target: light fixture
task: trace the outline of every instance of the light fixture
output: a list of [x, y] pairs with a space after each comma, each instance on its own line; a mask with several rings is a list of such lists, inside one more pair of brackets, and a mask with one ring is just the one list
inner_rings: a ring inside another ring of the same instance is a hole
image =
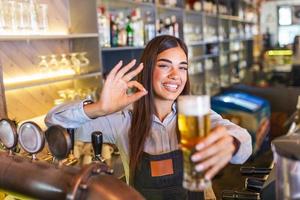
[[19, 76], [11, 78], [4, 78], [4, 84], [5, 86], [9, 86], [21, 84], [31, 83], [48, 80], [55, 80], [75, 75], [77, 73], [72, 69], [61, 69], [56, 71], [52, 71], [41, 73], [37, 73], [24, 76]]

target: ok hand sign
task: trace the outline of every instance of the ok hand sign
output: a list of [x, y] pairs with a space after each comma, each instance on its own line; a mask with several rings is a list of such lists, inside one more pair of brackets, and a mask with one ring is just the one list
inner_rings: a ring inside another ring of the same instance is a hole
[[[101, 116], [113, 113], [123, 109], [124, 108], [142, 97], [148, 93], [143, 86], [138, 81], [131, 80], [142, 71], [143, 67], [142, 63], [134, 70], [130, 72], [128, 71], [136, 64], [136, 60], [132, 60], [131, 62], [122, 68], [123, 62], [121, 61], [113, 68], [107, 77], [102, 90], [99, 101], [93, 104], [86, 105], [84, 108], [85, 113], [91, 118], [95, 118]], [[128, 88], [136, 88], [138, 91], [132, 94], [127, 94]]]

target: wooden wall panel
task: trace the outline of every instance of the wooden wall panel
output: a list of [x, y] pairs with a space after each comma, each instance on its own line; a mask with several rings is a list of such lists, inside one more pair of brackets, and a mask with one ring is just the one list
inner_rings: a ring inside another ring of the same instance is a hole
[[7, 116], [6, 102], [5, 97], [4, 89], [3, 78], [2, 74], [3, 68], [2, 69], [1, 59], [0, 61], [0, 118], [6, 118]]
[[68, 33], [69, 27], [70, 29], [69, 14], [69, 0], [41, 0], [38, 2], [48, 4], [48, 14], [49, 32], [63, 32]]
[[69, 88], [73, 88], [73, 81], [66, 81], [64, 82], [60, 82], [53, 84], [43, 86], [39, 86], [22, 89], [9, 91], [6, 92], [6, 96], [8, 112], [8, 117], [17, 121], [20, 121], [33, 118], [47, 113], [54, 105], [54, 100], [60, 98], [58, 94], [58, 90], [64, 90]]
[[40, 60], [38, 56], [43, 55], [59, 54], [69, 52], [69, 41], [65, 40], [41, 41], [31, 41], [30, 42], [24, 41], [4, 42], [0, 42], [0, 57], [3, 63], [3, 67], [4, 79], [6, 78], [20, 76], [26, 76], [26, 75], [38, 72], [38, 64]]

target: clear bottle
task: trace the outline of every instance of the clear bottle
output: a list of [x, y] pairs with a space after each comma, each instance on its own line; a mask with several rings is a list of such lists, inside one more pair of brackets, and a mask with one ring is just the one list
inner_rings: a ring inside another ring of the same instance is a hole
[[141, 10], [138, 8], [137, 8], [133, 11], [132, 18], [133, 16], [133, 21], [134, 37], [133, 35], [134, 46], [138, 46], [140, 47], [144, 46], [144, 22], [141, 16]]
[[110, 21], [109, 17], [106, 12], [105, 7], [101, 6], [102, 7], [99, 7], [97, 11], [98, 21], [99, 40], [101, 48], [102, 47], [109, 47], [111, 46], [110, 35]]
[[37, 5], [37, 1], [35, 0], [29, 0], [29, 8], [30, 18], [31, 30], [34, 32], [38, 32], [39, 29], [38, 24], [38, 16]]
[[145, 26], [144, 24], [145, 29], [144, 27], [145, 34], [144, 32], [145, 38], [145, 43], [147, 43], [152, 39], [155, 37], [155, 27], [154, 20], [152, 18], [151, 13], [152, 12], [148, 11], [146, 13]]

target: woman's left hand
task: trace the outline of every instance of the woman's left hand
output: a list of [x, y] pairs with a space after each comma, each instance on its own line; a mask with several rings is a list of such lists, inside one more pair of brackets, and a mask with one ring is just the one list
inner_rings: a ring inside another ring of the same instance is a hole
[[208, 136], [200, 142], [195, 147], [196, 151], [191, 158], [193, 162], [197, 163], [195, 166], [195, 170], [199, 172], [205, 171], [205, 178], [209, 180], [213, 178], [231, 159], [233, 155], [237, 148], [234, 141], [235, 140], [229, 133], [227, 129], [223, 126], [219, 126], [214, 128]]

